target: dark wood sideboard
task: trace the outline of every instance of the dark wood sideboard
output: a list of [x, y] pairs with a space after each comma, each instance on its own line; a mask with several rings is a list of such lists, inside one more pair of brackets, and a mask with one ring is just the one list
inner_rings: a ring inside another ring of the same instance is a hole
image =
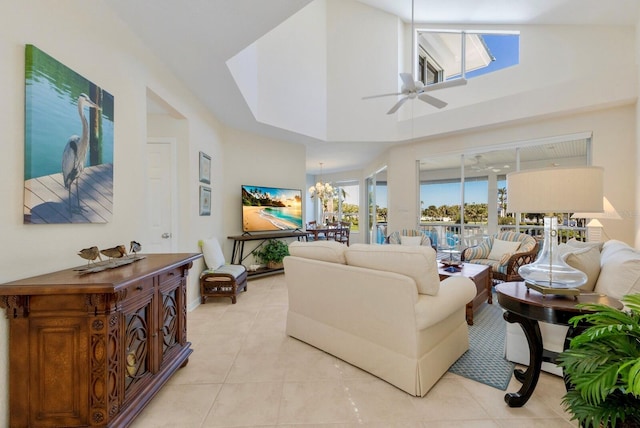
[[186, 307], [186, 277], [193, 263], [201, 254], [150, 254], [128, 265], [95, 273], [85, 274], [69, 269], [15, 281], [0, 285], [0, 307], [4, 307], [9, 323], [9, 385], [10, 427], [127, 427], [177, 369], [186, 365], [192, 351], [187, 340]]

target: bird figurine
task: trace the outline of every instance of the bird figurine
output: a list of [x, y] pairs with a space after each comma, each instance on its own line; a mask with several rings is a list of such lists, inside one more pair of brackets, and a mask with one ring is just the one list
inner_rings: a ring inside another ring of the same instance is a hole
[[130, 246], [129, 253], [133, 253], [134, 255], [135, 256], [137, 252], [140, 252], [142, 248], [140, 243], [135, 241], [131, 241], [130, 244]]
[[120, 258], [127, 254], [126, 249], [124, 245], [119, 245], [114, 247], [106, 249], [101, 250], [100, 252], [104, 255], [110, 258]]
[[[80, 204], [80, 197], [78, 187], [78, 180], [83, 171], [85, 165], [89, 144], [89, 135], [90, 137], [89, 125], [84, 113], [85, 106], [93, 109], [100, 110], [100, 107], [89, 98], [85, 93], [79, 95], [77, 102], [78, 113], [82, 124], [82, 136], [72, 135], [69, 139], [63, 151], [62, 164], [62, 174], [65, 188], [68, 189], [68, 202], [69, 210], [73, 213], [77, 213], [82, 211]], [[75, 181], [77, 206], [72, 206], [72, 185]]]
[[78, 252], [77, 254], [81, 257], [87, 260], [89, 265], [92, 261], [95, 263], [95, 259], [98, 258], [102, 261], [98, 247], [94, 246], [91, 246], [93, 247], [83, 249]]

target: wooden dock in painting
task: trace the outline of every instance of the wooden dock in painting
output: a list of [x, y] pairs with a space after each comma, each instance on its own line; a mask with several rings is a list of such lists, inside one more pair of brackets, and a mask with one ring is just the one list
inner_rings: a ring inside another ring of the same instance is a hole
[[[63, 223], [105, 223], [110, 221], [113, 209], [113, 164], [101, 164], [85, 168], [78, 182], [81, 209], [78, 213], [70, 209], [69, 198], [69, 191], [64, 187], [63, 174], [59, 173], [35, 178], [25, 181], [24, 194], [24, 224]], [[77, 204], [76, 195], [76, 185], [72, 183], [71, 202], [72, 206]]]

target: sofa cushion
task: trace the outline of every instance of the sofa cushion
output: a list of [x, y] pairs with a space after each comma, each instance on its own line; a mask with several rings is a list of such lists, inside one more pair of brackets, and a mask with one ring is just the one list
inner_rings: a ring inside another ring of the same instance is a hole
[[504, 256], [508, 254], [507, 260], [512, 255], [517, 251], [521, 244], [521, 241], [506, 241], [498, 239], [494, 239], [492, 247], [490, 252], [487, 258], [494, 260], [502, 260]]
[[599, 252], [602, 250], [604, 242], [588, 242], [580, 241], [574, 238], [570, 238], [572, 239], [567, 240], [566, 244], [573, 247], [582, 248], [596, 248]]
[[581, 271], [587, 275], [587, 282], [578, 288], [585, 291], [593, 291], [600, 273], [600, 252], [598, 246], [593, 246], [575, 247], [568, 244], [559, 244], [558, 249], [559, 253], [564, 261], [570, 266]]
[[594, 291], [605, 294], [616, 299], [621, 299], [624, 295], [640, 293], [640, 253], [623, 242], [614, 240], [605, 242], [601, 255], [601, 271]]
[[353, 244], [345, 250], [345, 256], [348, 265], [402, 274], [411, 277], [417, 285], [418, 293], [423, 294], [436, 295], [439, 290], [440, 282], [435, 250], [427, 246], [381, 245]]
[[601, 251], [601, 258], [600, 262], [601, 266], [610, 262], [614, 260], [622, 253], [628, 252], [635, 253], [634, 249], [624, 242], [617, 240], [607, 240], [603, 245]]
[[347, 246], [342, 243], [335, 241], [314, 241], [310, 242], [294, 241], [289, 244], [289, 255], [310, 259], [342, 264], [346, 263], [344, 252]]

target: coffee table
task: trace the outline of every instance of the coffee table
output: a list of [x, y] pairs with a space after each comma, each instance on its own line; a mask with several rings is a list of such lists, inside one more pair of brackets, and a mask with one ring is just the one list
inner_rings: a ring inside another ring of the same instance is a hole
[[[542, 294], [532, 289], [528, 289], [523, 282], [507, 282], [496, 285], [498, 302], [506, 311], [503, 316], [508, 323], [519, 323], [524, 331], [529, 347], [530, 360], [529, 367], [524, 371], [518, 369], [514, 371], [515, 378], [523, 384], [518, 392], [506, 394], [504, 398], [509, 407], [521, 407], [527, 402], [536, 387], [543, 361], [554, 362], [557, 354], [543, 349], [542, 340], [538, 321], [561, 325], [569, 325], [569, 320], [572, 316], [591, 312], [575, 306], [581, 303], [598, 303], [620, 309], [624, 306], [620, 301], [597, 293], [584, 293], [574, 297]], [[570, 326], [565, 339], [565, 349], [567, 349], [570, 339], [580, 332]]]
[[481, 304], [486, 301], [491, 304], [492, 301], [490, 266], [471, 263], [463, 263], [459, 268], [454, 271], [450, 271], [441, 263], [439, 263], [439, 275], [441, 281], [449, 277], [456, 276], [461, 276], [469, 278], [475, 283], [477, 290], [476, 297], [466, 305], [466, 319], [468, 325], [473, 325], [473, 313]]

